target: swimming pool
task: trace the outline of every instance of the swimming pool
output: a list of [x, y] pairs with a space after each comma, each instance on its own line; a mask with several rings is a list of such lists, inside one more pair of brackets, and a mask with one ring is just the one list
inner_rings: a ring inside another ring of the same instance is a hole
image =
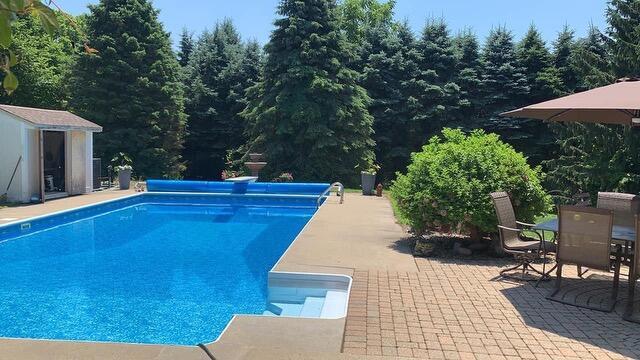
[[115, 201], [12, 225], [0, 227], [0, 337], [176, 344], [191, 345], [216, 340], [234, 314], [264, 314], [268, 303], [267, 279], [269, 271], [316, 211], [317, 195], [264, 195], [144, 193]]

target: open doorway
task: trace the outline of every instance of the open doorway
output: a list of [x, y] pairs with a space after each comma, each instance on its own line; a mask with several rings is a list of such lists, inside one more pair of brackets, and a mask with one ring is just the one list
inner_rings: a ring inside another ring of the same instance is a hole
[[43, 131], [43, 170], [45, 197], [49, 199], [66, 196], [65, 171], [65, 132], [59, 131]]

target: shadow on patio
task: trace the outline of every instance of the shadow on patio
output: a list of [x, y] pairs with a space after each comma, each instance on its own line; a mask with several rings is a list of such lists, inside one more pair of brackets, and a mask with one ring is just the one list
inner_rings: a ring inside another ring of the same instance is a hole
[[[588, 344], [631, 358], [640, 358], [640, 325], [625, 321], [621, 317], [626, 300], [626, 277], [621, 278], [618, 300], [614, 311], [610, 313], [578, 307], [549, 300], [545, 297], [551, 293], [554, 284], [555, 276], [552, 281], [542, 282], [538, 288], [534, 287], [532, 283], [516, 283], [509, 281], [504, 281], [516, 286], [504, 288], [500, 291], [517, 311], [526, 325], [538, 329], [558, 335], [558, 339], [569, 339]], [[613, 279], [611, 275], [590, 270], [584, 279], [579, 279], [573, 268], [573, 277], [563, 278], [563, 285], [561, 291], [558, 295], [564, 301], [585, 305], [598, 306], [607, 301], [611, 293]]]

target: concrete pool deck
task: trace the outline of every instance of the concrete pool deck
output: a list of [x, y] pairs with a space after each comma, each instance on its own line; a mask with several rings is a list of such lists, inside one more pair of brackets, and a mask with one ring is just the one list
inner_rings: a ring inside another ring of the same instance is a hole
[[24, 219], [48, 214], [101, 202], [135, 194], [134, 189], [126, 190], [107, 189], [109, 190], [99, 191], [84, 195], [78, 195], [46, 201], [44, 204], [39, 203], [35, 204], [18, 204], [5, 207], [0, 206], [0, 225], [7, 223]]

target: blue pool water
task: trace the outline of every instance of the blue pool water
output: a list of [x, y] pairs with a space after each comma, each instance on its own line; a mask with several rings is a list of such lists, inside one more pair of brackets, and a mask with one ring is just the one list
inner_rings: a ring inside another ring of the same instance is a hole
[[9, 337], [105, 341], [144, 343], [194, 344], [215, 340], [234, 314], [263, 314], [267, 303], [267, 274], [316, 210], [315, 199], [302, 199], [271, 197], [146, 195], [32, 222], [29, 229], [19, 225], [0, 230], [0, 336]]

